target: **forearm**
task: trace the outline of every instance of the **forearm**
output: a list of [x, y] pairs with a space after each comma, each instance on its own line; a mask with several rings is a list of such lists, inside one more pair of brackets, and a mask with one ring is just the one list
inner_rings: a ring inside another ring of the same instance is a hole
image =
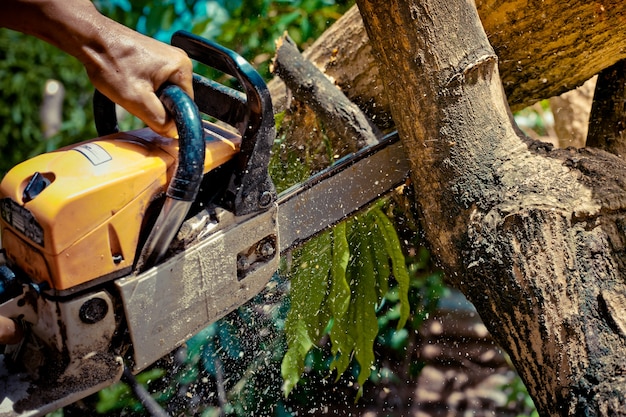
[[0, 5], [0, 26], [5, 27], [35, 36], [78, 58], [83, 63], [91, 59], [92, 51], [101, 53], [108, 26], [117, 24], [99, 13], [90, 0], [1, 0]]
[[39, 37], [77, 58], [85, 67], [93, 85], [110, 98], [144, 121], [158, 133], [170, 135], [175, 134], [173, 123], [155, 94], [159, 87], [166, 83], [178, 85], [188, 94], [193, 97], [191, 61], [183, 51], [140, 34], [100, 14], [90, 0], [0, 0], [0, 25]]

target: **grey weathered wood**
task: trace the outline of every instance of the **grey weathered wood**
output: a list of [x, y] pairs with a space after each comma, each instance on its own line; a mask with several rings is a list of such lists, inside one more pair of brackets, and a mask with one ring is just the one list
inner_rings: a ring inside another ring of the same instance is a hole
[[277, 41], [276, 53], [273, 62], [273, 72], [283, 80], [296, 99], [310, 106], [325, 126], [327, 134], [340, 138], [351, 152], [355, 151], [367, 145], [373, 145], [378, 142], [377, 137], [380, 133], [375, 125], [370, 122], [362, 111], [353, 103], [318, 69], [309, 61], [303, 58], [298, 49], [297, 45], [286, 34]]

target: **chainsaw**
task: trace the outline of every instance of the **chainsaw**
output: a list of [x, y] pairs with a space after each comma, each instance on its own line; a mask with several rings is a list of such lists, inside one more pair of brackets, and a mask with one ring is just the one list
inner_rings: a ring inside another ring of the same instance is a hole
[[6, 345], [0, 359], [0, 416], [42, 415], [79, 400], [119, 380], [125, 369], [136, 374], [178, 347], [209, 324], [228, 314], [262, 291], [279, 266], [279, 256], [368, 205], [406, 180], [410, 168], [396, 133], [382, 138], [380, 143], [344, 157], [325, 170], [277, 195], [267, 169], [275, 136], [274, 118], [269, 90], [255, 69], [235, 52], [182, 30], [173, 35], [171, 43], [185, 51], [191, 59], [234, 78], [238, 86], [234, 88], [194, 73], [193, 82], [195, 101], [174, 85], [160, 89], [159, 97], [175, 121], [179, 138], [173, 139], [160, 136], [147, 128], [119, 133], [114, 104], [97, 91], [94, 95], [95, 122], [100, 137], [34, 157], [10, 170], [0, 184], [0, 222], [2, 245], [0, 256], [0, 315], [12, 318], [23, 325], [25, 336], [17, 345]]

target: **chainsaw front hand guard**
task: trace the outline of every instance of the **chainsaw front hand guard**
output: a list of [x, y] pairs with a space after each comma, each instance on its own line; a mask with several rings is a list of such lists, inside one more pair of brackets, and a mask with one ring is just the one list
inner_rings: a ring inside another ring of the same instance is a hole
[[173, 116], [179, 136], [179, 151], [177, 167], [166, 192], [166, 199], [157, 219], [143, 247], [134, 270], [139, 272], [158, 263], [166, 252], [180, 227], [184, 221], [198, 193], [202, 181], [205, 156], [205, 148], [202, 122], [195, 104], [183, 90], [173, 85], [168, 85], [159, 92], [159, 97], [168, 111]]
[[193, 59], [228, 75], [235, 77], [244, 90], [244, 94], [198, 75], [194, 75], [194, 95], [200, 111], [216, 118], [237, 128], [242, 136], [241, 148], [237, 158], [236, 165], [225, 196], [226, 206], [238, 216], [265, 211], [277, 199], [273, 183], [269, 176], [268, 168], [271, 150], [275, 136], [275, 125], [270, 93], [264, 81], [255, 69], [243, 58], [231, 50], [187, 32], [179, 31], [173, 35], [171, 44], [182, 49]]

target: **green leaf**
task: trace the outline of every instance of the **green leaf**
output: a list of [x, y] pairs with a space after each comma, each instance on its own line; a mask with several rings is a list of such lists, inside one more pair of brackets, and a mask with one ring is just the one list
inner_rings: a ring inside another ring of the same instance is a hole
[[[354, 218], [346, 221], [340, 231], [347, 239], [339, 244], [342, 245], [347, 244], [348, 261], [346, 264], [345, 279], [350, 297], [347, 309], [343, 314], [333, 317], [333, 323], [329, 333], [331, 344], [331, 352], [333, 356], [330, 366], [331, 371], [336, 370], [336, 381], [347, 370], [351, 362], [355, 345], [355, 341], [351, 330], [354, 320], [353, 312], [351, 308], [353, 301], [352, 296], [351, 279], [354, 275], [354, 259], [352, 253], [354, 245], [352, 243], [354, 234], [358, 224]], [[346, 253], [346, 247], [342, 252]], [[333, 283], [336, 278], [333, 276]], [[338, 233], [338, 237], [341, 238]]]
[[159, 379], [165, 376], [166, 370], [159, 368], [152, 368], [141, 373], [136, 376], [137, 382], [145, 386], [151, 382], [155, 380]]
[[[374, 261], [371, 252], [367, 246], [363, 247], [363, 241], [360, 241], [360, 251], [354, 251], [357, 255], [356, 261], [357, 269], [354, 278], [355, 284], [353, 288], [353, 302], [350, 307], [353, 311], [354, 323], [352, 328], [355, 344], [354, 353], [361, 368], [357, 380], [361, 391], [364, 383], [369, 377], [375, 359], [373, 345], [378, 332], [378, 324], [375, 309], [378, 299], [376, 291], [376, 279], [374, 271]], [[361, 225], [358, 229], [362, 236], [366, 236], [369, 232], [366, 225]]]
[[327, 232], [315, 238], [306, 246], [302, 252], [299, 264], [292, 276], [291, 309], [287, 319], [296, 315], [307, 324], [307, 329], [311, 338], [315, 340], [321, 336], [320, 323], [319, 317], [323, 314], [323, 302], [327, 296], [328, 280], [332, 262], [331, 247], [331, 234]]
[[401, 329], [397, 330], [392, 333], [390, 343], [393, 349], [399, 350], [406, 346], [408, 341], [408, 331], [405, 327]]
[[410, 286], [410, 279], [406, 265], [405, 259], [397, 233], [391, 221], [380, 208], [374, 208], [371, 212], [375, 217], [380, 230], [384, 237], [385, 246], [388, 255], [391, 260], [393, 274], [398, 284], [399, 290], [399, 298], [401, 306], [401, 313], [397, 328], [403, 328], [410, 314], [410, 307], [408, 298], [408, 294]]
[[210, 375], [215, 376], [217, 375], [216, 361], [220, 359], [214, 343], [212, 340], [208, 340], [207, 342], [202, 350], [202, 365], [205, 371], [209, 373]]
[[368, 236], [369, 243], [369, 247], [372, 253], [377, 280], [377, 285], [376, 285], [378, 296], [382, 299], [389, 292], [389, 279], [391, 272], [388, 253], [386, 248], [385, 239], [380, 226], [376, 221], [376, 217], [371, 214], [367, 216], [369, 222], [371, 222], [370, 232]]
[[[115, 410], [128, 407], [135, 409], [141, 408], [140, 402], [135, 397], [129, 385], [123, 382], [119, 382], [101, 390], [98, 394], [98, 401], [96, 405], [96, 411], [99, 413], [106, 413]], [[136, 376], [137, 382], [145, 386], [154, 380], [162, 378], [166, 373], [165, 369], [155, 368], [141, 373]]]
[[350, 287], [346, 278], [346, 272], [350, 256], [350, 251], [346, 231], [346, 222], [342, 222], [333, 228], [332, 232], [333, 240], [331, 274], [331, 286], [328, 301], [330, 311], [334, 318], [340, 318], [347, 312], [350, 301]]
[[348, 313], [339, 318], [335, 319], [332, 327], [329, 333], [331, 341], [331, 352], [333, 355], [333, 359], [330, 365], [330, 371], [335, 370], [337, 375], [335, 380], [339, 380], [341, 376], [348, 368], [350, 364], [355, 344], [355, 342], [350, 331], [353, 320], [353, 315], [349, 308]]
[[98, 401], [96, 405], [96, 411], [99, 413], [106, 413], [110, 411], [126, 407], [136, 401], [133, 396], [130, 388], [126, 383], [119, 382], [101, 390], [98, 394]]
[[283, 31], [290, 25], [300, 18], [301, 14], [299, 11], [295, 11], [288, 14], [282, 15], [279, 19], [277, 23], [277, 25], [280, 31]]
[[288, 350], [283, 360], [281, 371], [284, 380], [283, 391], [287, 396], [293, 388], [304, 370], [304, 360], [314, 341], [319, 339], [328, 320], [328, 316], [324, 304], [328, 289], [328, 277], [331, 266], [331, 234], [326, 232], [310, 241], [305, 247], [298, 252], [295, 262], [294, 271], [291, 278], [292, 283], [290, 295], [291, 307], [285, 322], [285, 329], [287, 336]]
[[297, 384], [304, 369], [305, 358], [309, 350], [314, 346], [308, 334], [305, 322], [301, 320], [297, 320], [292, 322], [288, 321], [286, 325], [287, 338], [289, 347], [281, 363], [281, 374], [284, 381], [282, 389], [286, 398]]
[[187, 355], [185, 362], [192, 365], [197, 363], [204, 345], [210, 340], [214, 337], [217, 331], [218, 323], [213, 323], [199, 332], [185, 343], [186, 347]]

